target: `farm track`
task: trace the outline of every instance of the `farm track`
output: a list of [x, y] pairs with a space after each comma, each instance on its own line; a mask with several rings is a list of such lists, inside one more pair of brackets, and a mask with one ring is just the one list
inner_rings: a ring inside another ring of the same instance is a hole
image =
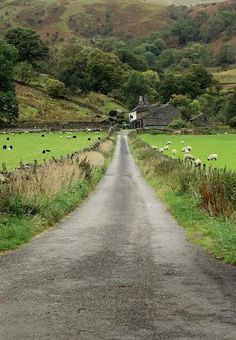
[[208, 256], [199, 248], [186, 241], [184, 231], [175, 221], [145, 182], [135, 164], [127, 143], [127, 136], [120, 135], [114, 158], [104, 178], [91, 198], [55, 228], [36, 238], [22, 249], [2, 255], [0, 261], [0, 340], [25, 339], [79, 339], [83, 340], [148, 339], [236, 339], [236, 268], [224, 265]]

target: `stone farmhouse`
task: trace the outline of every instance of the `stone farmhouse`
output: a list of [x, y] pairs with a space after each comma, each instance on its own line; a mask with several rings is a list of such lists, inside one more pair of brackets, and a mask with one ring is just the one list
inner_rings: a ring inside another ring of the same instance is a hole
[[138, 106], [136, 107], [129, 113], [130, 127], [134, 129], [143, 128], [165, 128], [175, 119], [181, 118], [181, 114], [171, 103], [163, 104], [155, 103], [157, 104], [150, 104], [146, 98], [140, 97]]

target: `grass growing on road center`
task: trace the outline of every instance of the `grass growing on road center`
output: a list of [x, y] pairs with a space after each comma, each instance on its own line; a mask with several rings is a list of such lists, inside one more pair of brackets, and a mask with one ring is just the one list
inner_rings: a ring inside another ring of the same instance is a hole
[[217, 258], [221, 259], [230, 264], [236, 265], [236, 227], [235, 214], [232, 210], [232, 216], [226, 217], [217, 217], [208, 213], [207, 210], [203, 210], [200, 196], [195, 192], [193, 193], [180, 191], [179, 183], [180, 169], [173, 164], [174, 160], [162, 162], [156, 152], [135, 136], [130, 136], [130, 143], [134, 155], [143, 175], [161, 198], [166, 202], [171, 212], [180, 224], [186, 228], [188, 237], [193, 241], [203, 247]]

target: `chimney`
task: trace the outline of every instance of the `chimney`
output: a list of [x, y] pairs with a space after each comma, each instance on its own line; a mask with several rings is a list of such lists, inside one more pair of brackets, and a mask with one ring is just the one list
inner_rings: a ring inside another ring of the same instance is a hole
[[143, 102], [143, 96], [139, 96], [139, 104], [142, 104]]

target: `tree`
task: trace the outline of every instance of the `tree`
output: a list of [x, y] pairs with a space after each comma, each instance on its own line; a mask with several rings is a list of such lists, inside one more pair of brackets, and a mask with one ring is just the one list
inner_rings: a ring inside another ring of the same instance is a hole
[[150, 99], [154, 99], [157, 95], [156, 91], [150, 85], [150, 79], [147, 80], [147, 74], [145, 78], [145, 74], [135, 71], [134, 71], [130, 73], [128, 78], [123, 87], [123, 90], [124, 96], [129, 107], [131, 108], [135, 106], [137, 104], [139, 96], [141, 96], [148, 95]]
[[183, 45], [190, 41], [194, 41], [198, 39], [199, 33], [198, 27], [197, 27], [196, 23], [191, 20], [183, 19], [178, 19], [174, 24], [171, 29], [171, 34], [178, 37], [179, 41], [179, 44]]
[[228, 123], [233, 119], [235, 119], [236, 111], [236, 89], [234, 89], [234, 91], [227, 99], [226, 104], [224, 110], [224, 115], [226, 119], [227, 124]]
[[147, 63], [140, 57], [129, 51], [125, 49], [120, 49], [115, 52], [119, 58], [122, 63], [126, 63], [127, 64], [135, 70], [140, 71], [144, 71], [148, 69]]
[[46, 84], [46, 89], [48, 94], [52, 97], [59, 98], [63, 96], [65, 92], [65, 84], [62, 82], [58, 80], [54, 79], [49, 79]]
[[16, 28], [12, 28], [6, 33], [5, 37], [7, 42], [12, 45], [15, 46], [18, 51], [18, 60], [21, 62], [26, 62], [33, 63], [37, 61], [45, 59], [48, 54], [48, 49], [45, 44], [41, 40], [39, 35], [34, 31], [30, 29]]
[[26, 62], [21, 62], [16, 65], [14, 69], [14, 77], [15, 79], [24, 83], [28, 83], [29, 81], [33, 79], [34, 73], [32, 65]]
[[13, 75], [13, 69], [17, 59], [17, 50], [13, 47], [8, 44], [3, 40], [0, 40], [0, 119], [5, 122], [12, 122], [17, 118], [18, 114], [18, 104], [15, 91]]
[[88, 55], [86, 71], [90, 80], [93, 85], [93, 89], [97, 92], [101, 91], [102, 93], [106, 94], [110, 92], [114, 89], [120, 87], [123, 82], [123, 78], [125, 73], [125, 68], [122, 64], [119, 59], [115, 54], [111, 53], [107, 53], [102, 51], [98, 49], [93, 49], [89, 51]]

